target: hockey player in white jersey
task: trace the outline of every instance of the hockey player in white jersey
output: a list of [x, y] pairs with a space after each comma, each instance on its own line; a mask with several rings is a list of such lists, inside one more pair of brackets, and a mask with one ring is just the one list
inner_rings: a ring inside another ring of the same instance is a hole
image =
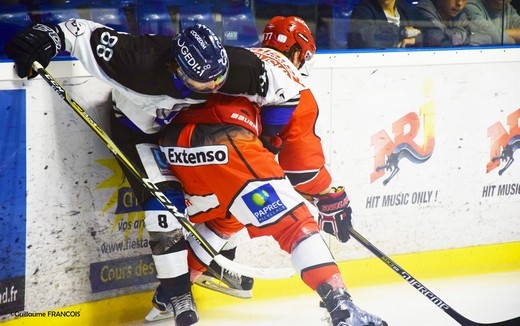
[[[185, 199], [177, 179], [166, 169], [157, 164], [155, 154], [160, 153], [157, 144], [161, 129], [171, 121], [180, 110], [191, 104], [204, 102], [210, 93], [222, 87], [230, 74], [234, 74], [235, 84], [228, 83], [225, 89], [230, 92], [266, 95], [263, 83], [242, 82], [241, 77], [252, 80], [263, 73], [263, 63], [246, 49], [236, 48], [225, 49], [213, 32], [203, 25], [190, 26], [173, 38], [159, 35], [132, 36], [126, 33], [120, 33], [103, 25], [83, 19], [73, 19], [53, 26], [37, 24], [17, 34], [5, 46], [6, 55], [15, 60], [18, 76], [31, 78], [37, 75], [32, 69], [32, 63], [38, 60], [45, 68], [59, 51], [68, 51], [82, 63], [86, 70], [94, 76], [108, 83], [114, 88], [113, 97], [114, 106], [111, 115], [111, 132], [113, 140], [125, 153], [170, 200], [181, 213], [185, 211]], [[138, 200], [145, 212], [145, 226], [149, 234], [150, 246], [161, 289], [166, 301], [162, 303], [170, 306], [177, 326], [188, 326], [198, 322], [198, 314], [192, 297], [190, 276], [187, 264], [187, 250], [182, 229], [178, 221], [136, 180], [132, 173], [125, 173]], [[245, 292], [252, 288], [252, 279], [244, 277]], [[234, 57], [234, 64], [230, 66], [228, 57]]]
[[[291, 97], [299, 92], [289, 83], [289, 88], [280, 92], [279, 88], [272, 87], [268, 89], [269, 80], [280, 80], [277, 70], [267, 72], [262, 61], [248, 50], [236, 47], [223, 47], [217, 37], [207, 27], [200, 25], [188, 27], [174, 38], [160, 35], [148, 35], [136, 36], [118, 32], [101, 24], [82, 19], [72, 19], [56, 25], [37, 24], [15, 35], [5, 47], [5, 53], [15, 61], [18, 75], [22, 78], [34, 78], [37, 74], [32, 69], [32, 63], [38, 60], [45, 68], [60, 51], [66, 51], [79, 60], [88, 72], [112, 86], [114, 107], [111, 113], [111, 131], [113, 139], [126, 155], [146, 173], [169, 198], [181, 213], [186, 208], [180, 185], [167, 169], [161, 169], [152, 154], [158, 150], [156, 145], [160, 130], [174, 118], [178, 111], [191, 104], [204, 102], [210, 93], [218, 90], [230, 94], [242, 94], [261, 104], [286, 102], [285, 96]], [[191, 295], [190, 278], [186, 260], [186, 248], [180, 225], [170, 213], [136, 181], [131, 173], [125, 173], [135, 193], [145, 212], [145, 224], [150, 236], [152, 255], [161, 284], [153, 300], [157, 306], [168, 307], [172, 310], [178, 326], [193, 325], [199, 318]], [[248, 297], [253, 284], [253, 279], [230, 272], [213, 263], [209, 265], [208, 272], [229, 286], [218, 290], [230, 291], [237, 296]], [[222, 253], [229, 256], [235, 251], [231, 248]], [[163, 301], [157, 303], [158, 293]]]

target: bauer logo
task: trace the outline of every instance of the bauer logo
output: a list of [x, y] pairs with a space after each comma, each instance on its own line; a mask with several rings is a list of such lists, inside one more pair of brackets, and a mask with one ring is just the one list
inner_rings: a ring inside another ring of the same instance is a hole
[[271, 218], [287, 209], [285, 205], [280, 199], [278, 195], [274, 189], [271, 184], [265, 184], [246, 194], [242, 196], [242, 199], [258, 221], [263, 222]]
[[172, 165], [181, 166], [199, 166], [203, 165], [228, 164], [228, 148], [224, 145], [216, 145], [214, 146], [204, 146], [191, 148], [179, 147], [161, 147], [161, 149], [165, 155], [167, 162]]

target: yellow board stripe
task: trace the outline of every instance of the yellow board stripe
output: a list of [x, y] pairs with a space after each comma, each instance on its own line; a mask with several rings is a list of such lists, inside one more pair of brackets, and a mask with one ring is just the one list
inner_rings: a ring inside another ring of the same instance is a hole
[[[391, 258], [410, 274], [420, 281], [430, 278], [439, 278], [512, 271], [520, 270], [520, 242], [513, 242], [493, 245], [489, 245], [391, 256]], [[28, 317], [18, 318], [5, 322], [5, 326], [24, 325], [99, 325], [107, 326], [114, 325], [122, 325], [130, 322], [143, 320], [151, 307], [152, 290], [68, 307], [47, 312], [45, 317]], [[194, 286], [194, 295], [199, 311], [235, 303], [251, 302], [273, 298], [306, 294], [312, 293], [297, 276], [288, 279], [280, 280], [255, 280], [252, 299], [238, 299]], [[405, 281], [377, 258], [371, 258], [338, 263], [349, 288]], [[59, 315], [67, 312], [74, 314], [80, 313], [80, 317], [54, 317], [49, 314]]]

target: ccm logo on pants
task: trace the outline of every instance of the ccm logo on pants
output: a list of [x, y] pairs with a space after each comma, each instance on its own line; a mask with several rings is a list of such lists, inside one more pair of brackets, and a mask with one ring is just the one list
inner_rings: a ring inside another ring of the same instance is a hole
[[189, 148], [183, 147], [161, 147], [162, 150], [166, 157], [167, 162], [172, 165], [183, 166], [194, 166], [218, 164], [228, 164], [228, 148], [224, 145], [215, 145], [213, 146], [205, 146]]

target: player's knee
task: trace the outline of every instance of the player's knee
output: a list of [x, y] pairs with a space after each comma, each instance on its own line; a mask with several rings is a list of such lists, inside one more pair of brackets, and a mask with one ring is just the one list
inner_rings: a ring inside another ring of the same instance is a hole
[[302, 271], [314, 268], [320, 266], [335, 265], [335, 261], [328, 247], [319, 233], [320, 232], [315, 232], [300, 240], [293, 248], [291, 255], [291, 260], [294, 266], [297, 271]]
[[[296, 221], [291, 221], [285, 224], [284, 225], [283, 231], [277, 233], [273, 236], [280, 246], [281, 249], [289, 253], [291, 253], [298, 244], [303, 241], [311, 235], [319, 232], [319, 228], [314, 218], [309, 216], [300, 219]], [[292, 217], [286, 217], [288, 219]]]

